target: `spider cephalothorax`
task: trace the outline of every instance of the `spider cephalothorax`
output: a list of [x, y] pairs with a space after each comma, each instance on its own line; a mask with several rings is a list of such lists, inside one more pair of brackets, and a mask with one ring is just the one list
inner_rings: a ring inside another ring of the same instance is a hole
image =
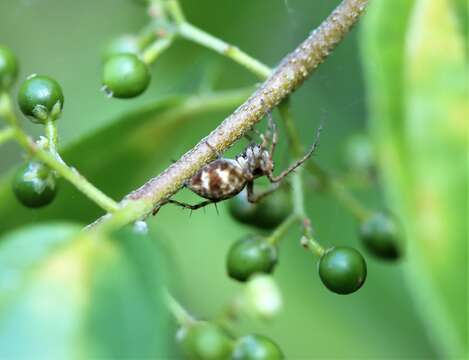
[[[269, 136], [260, 135], [262, 142], [261, 144], [250, 144], [243, 153], [239, 155], [234, 159], [223, 158], [221, 157], [207, 164], [185, 183], [186, 187], [207, 200], [195, 205], [185, 204], [175, 200], [168, 200], [168, 202], [191, 209], [197, 209], [209, 204], [214, 203], [231, 198], [239, 193], [247, 186], [248, 200], [253, 203], [258, 201], [262, 198], [276, 189], [278, 185], [285, 177], [308, 159], [316, 149], [320, 130], [318, 132], [316, 140], [308, 152], [302, 157], [276, 177], [273, 174], [274, 167], [273, 156], [277, 141], [277, 134], [275, 125], [269, 115], [269, 127], [272, 135], [270, 141], [270, 145], [268, 148]], [[260, 194], [255, 195], [253, 191], [253, 182], [256, 178], [266, 176], [274, 186], [273, 188]], [[211, 148], [210, 144], [206, 144]]]

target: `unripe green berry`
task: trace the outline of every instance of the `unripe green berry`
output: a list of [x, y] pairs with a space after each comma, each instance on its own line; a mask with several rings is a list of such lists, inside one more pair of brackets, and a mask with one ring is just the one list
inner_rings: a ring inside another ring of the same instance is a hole
[[284, 355], [278, 345], [271, 340], [266, 337], [259, 335], [249, 335], [241, 338], [236, 341], [235, 346], [233, 353], [232, 360], [279, 360], [284, 359]]
[[130, 98], [138, 96], [146, 90], [150, 82], [150, 73], [147, 65], [134, 54], [119, 54], [113, 56], [105, 62], [103, 73], [103, 83], [105, 91], [112, 97], [121, 98]]
[[394, 218], [390, 215], [378, 212], [373, 214], [362, 223], [360, 227], [360, 237], [367, 250], [372, 254], [379, 258], [387, 260], [396, 260], [402, 255], [402, 246], [400, 242], [400, 238], [397, 224]]
[[123, 54], [135, 54], [137, 55], [140, 51], [138, 40], [136, 36], [127, 34], [117, 38], [112, 41], [106, 48], [104, 54], [104, 62], [116, 55]]
[[367, 273], [367, 268], [365, 260], [357, 250], [347, 247], [334, 247], [327, 250], [322, 256], [319, 261], [318, 268], [320, 277], [324, 285], [330, 290], [338, 294], [349, 294], [359, 290], [365, 281]]
[[188, 359], [201, 360], [218, 360], [229, 359], [232, 351], [233, 343], [230, 337], [217, 325], [210, 323], [201, 321], [180, 330], [178, 338], [184, 354]]
[[242, 282], [247, 281], [250, 276], [256, 273], [271, 273], [278, 261], [278, 252], [276, 246], [269, 243], [263, 238], [258, 236], [250, 236], [234, 243], [229, 250], [226, 263], [228, 275], [234, 279]]
[[4, 46], [0, 45], [0, 92], [5, 91], [10, 89], [17, 77], [19, 69], [18, 66], [18, 62], [16, 57], [12, 51], [8, 48]]
[[235, 219], [244, 224], [251, 225], [261, 229], [273, 229], [285, 220], [292, 212], [292, 207], [291, 198], [287, 192], [280, 189], [255, 204], [249, 202], [247, 198], [247, 192], [243, 191], [235, 197], [229, 200], [228, 208], [230, 213]]
[[52, 202], [56, 194], [57, 190], [56, 178], [53, 171], [47, 166], [41, 162], [37, 161], [30, 161], [19, 168], [14, 177], [13, 182], [13, 190], [16, 197], [24, 206], [32, 208], [37, 208], [45, 206]]
[[18, 101], [20, 108], [24, 115], [28, 116], [33, 122], [45, 124], [48, 119], [55, 120], [59, 117], [63, 108], [64, 100], [62, 89], [58, 82], [48, 76], [38, 75], [31, 75], [24, 81], [19, 90], [18, 97]]

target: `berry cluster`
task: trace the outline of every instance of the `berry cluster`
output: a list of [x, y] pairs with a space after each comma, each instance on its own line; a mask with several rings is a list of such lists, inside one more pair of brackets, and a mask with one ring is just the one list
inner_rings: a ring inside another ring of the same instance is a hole
[[[20, 109], [25, 116], [33, 122], [51, 127], [55, 126], [54, 122], [58, 119], [63, 109], [64, 99], [61, 87], [55, 80], [47, 76], [33, 74], [28, 77], [20, 87], [17, 98]], [[57, 174], [45, 164], [35, 158], [31, 158], [18, 169], [13, 179], [13, 191], [18, 200], [24, 205], [31, 208], [38, 208], [48, 205], [55, 197], [57, 190]], [[0, 92], [8, 91], [14, 83], [17, 77], [19, 69], [17, 58], [8, 48], [0, 45]], [[38, 141], [37, 146], [43, 147], [47, 149], [55, 149], [55, 144], [50, 144], [51, 138], [45, 141]]]
[[285, 357], [276, 343], [264, 336], [255, 334], [249, 335], [234, 339], [219, 326], [212, 323], [201, 321], [197, 321], [180, 329], [177, 337], [184, 354], [188, 359], [209, 360], [221, 360], [225, 359], [242, 360], [279, 360]]
[[[367, 269], [365, 260], [357, 250], [347, 247], [334, 247], [321, 252], [318, 265], [318, 269], [321, 280], [328, 289], [338, 294], [350, 294], [360, 289], [366, 279]], [[245, 282], [253, 275], [259, 273], [272, 273], [278, 262], [278, 253], [277, 238], [255, 235], [240, 239], [232, 245], [228, 253], [226, 262], [228, 275], [235, 280]], [[229, 202], [229, 209], [234, 218], [243, 223], [255, 226], [262, 229], [279, 227], [287, 219], [292, 210], [288, 201], [284, 202], [285, 191], [278, 191], [257, 204], [246, 204], [245, 195], [241, 194]], [[271, 222], [266, 226], [265, 218], [270, 218]], [[276, 208], [268, 205], [276, 204]], [[283, 207], [283, 211], [278, 209]]]

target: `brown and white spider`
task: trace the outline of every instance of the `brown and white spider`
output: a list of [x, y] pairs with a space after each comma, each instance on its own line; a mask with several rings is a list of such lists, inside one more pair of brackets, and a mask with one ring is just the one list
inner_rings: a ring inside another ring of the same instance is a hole
[[[252, 203], [256, 203], [264, 197], [277, 189], [283, 179], [293, 171], [300, 166], [313, 154], [317, 147], [320, 133], [322, 126], [319, 127], [313, 144], [303, 157], [295, 162], [277, 176], [273, 174], [274, 166], [273, 155], [277, 144], [278, 134], [276, 126], [272, 119], [271, 114], [268, 114], [269, 130], [266, 135], [258, 134], [262, 140], [262, 144], [252, 144], [248, 145], [244, 152], [233, 159], [220, 157], [206, 165], [183, 185], [206, 200], [197, 204], [192, 205], [169, 199], [166, 203], [171, 203], [188, 209], [195, 210], [210, 204], [219, 202], [233, 197], [239, 193], [246, 187], [248, 201]], [[254, 180], [265, 175], [274, 186], [270, 189], [262, 193], [256, 195], [253, 188]], [[271, 133], [270, 146], [268, 144]]]

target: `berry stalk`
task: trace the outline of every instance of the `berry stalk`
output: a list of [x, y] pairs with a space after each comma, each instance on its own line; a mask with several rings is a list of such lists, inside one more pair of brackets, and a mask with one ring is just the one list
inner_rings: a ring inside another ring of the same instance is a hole
[[0, 130], [0, 144], [2, 144], [8, 141], [13, 139], [15, 134], [15, 130], [11, 127], [7, 127], [7, 128]]

